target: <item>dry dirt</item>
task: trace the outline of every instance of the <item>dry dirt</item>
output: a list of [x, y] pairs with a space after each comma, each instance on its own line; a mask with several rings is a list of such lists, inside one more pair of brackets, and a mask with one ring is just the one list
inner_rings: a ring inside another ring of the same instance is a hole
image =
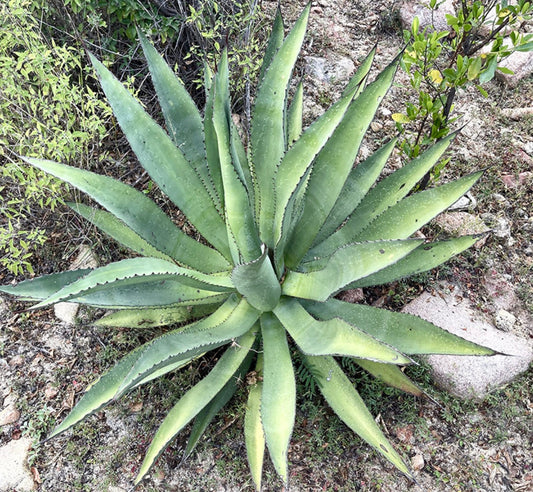
[[[440, 401], [414, 399], [365, 380], [358, 385], [394, 445], [415, 469], [416, 483], [410, 482], [353, 436], [317, 398], [301, 399], [289, 459], [291, 466], [290, 491], [449, 491], [533, 491], [531, 370], [516, 382], [478, 404], [460, 402], [431, 388], [427, 369], [423, 366], [412, 369], [412, 376]], [[25, 312], [25, 304], [11, 302], [0, 311], [0, 399], [15, 395], [20, 416], [14, 423], [0, 427], [0, 445], [27, 434], [36, 440], [30, 458], [37, 490], [59, 492], [68, 490], [109, 491], [129, 490], [153, 430], [175, 399], [171, 396], [202, 375], [210, 361], [130, 394], [62, 437], [39, 444], [54, 424], [62, 419], [88, 384], [124, 353], [155, 334], [151, 332], [97, 329], [87, 322], [99, 313], [84, 309], [76, 326], [67, 326], [53, 317], [53, 310]], [[532, 147], [533, 121], [531, 116], [512, 121], [501, 114], [501, 109], [532, 106], [533, 82], [530, 78], [513, 91], [496, 82], [489, 83], [487, 100], [472, 89], [460, 94], [456, 104], [458, 113], [466, 113], [471, 125], [457, 140], [450, 169], [443, 178], [490, 165], [482, 184], [474, 190], [478, 203], [475, 214], [490, 213], [505, 219], [510, 227], [510, 237], [490, 237], [481, 248], [421, 281], [365, 294], [397, 308], [438, 277], [459, 276], [481, 309], [490, 304], [478, 282], [488, 268], [494, 268], [515, 284], [527, 308], [532, 312], [532, 228], [531, 181], [513, 188], [505, 185], [503, 177], [532, 169], [532, 159], [524, 149]], [[136, 489], [142, 491], [231, 491], [254, 490], [247, 471], [243, 435], [242, 398], [238, 398], [214, 423], [211, 431], [188, 461], [180, 462], [187, 435], [178, 437], [160, 459], [149, 477]], [[402, 46], [391, 2], [324, 0], [314, 3], [304, 54], [329, 58], [347, 57], [357, 64], [378, 41], [375, 71], [383, 68]], [[367, 152], [395, 133], [390, 114], [401, 111], [406, 97], [412, 97], [399, 76], [398, 83], [386, 99], [365, 145]], [[73, 241], [64, 235], [68, 228], [56, 227], [54, 244], [37, 266], [38, 273], [69, 264]], [[308, 116], [321, 112], [327, 103], [337, 97], [342, 84], [317, 82], [306, 77]], [[86, 228], [83, 236], [104, 262], [121, 253]], [[266, 465], [264, 490], [283, 490], [270, 465]], [[304, 3], [282, 2], [287, 25], [291, 24]], [[58, 212], [54, 219], [61, 225], [65, 220]], [[266, 9], [271, 11], [275, 3], [263, 2]], [[52, 265], [54, 255], [62, 257]], [[0, 272], [0, 282], [8, 276]]]

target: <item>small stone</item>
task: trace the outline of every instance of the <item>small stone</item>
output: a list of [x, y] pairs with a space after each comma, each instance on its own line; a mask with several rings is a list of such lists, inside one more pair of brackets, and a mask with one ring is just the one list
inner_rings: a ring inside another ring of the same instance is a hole
[[423, 31], [427, 26], [438, 31], [448, 31], [450, 29], [446, 21], [446, 14], [455, 15], [454, 5], [452, 0], [445, 0], [442, 2], [438, 2], [438, 7], [434, 10], [428, 7], [427, 2], [412, 0], [401, 3], [400, 11], [399, 13], [402, 24], [406, 29], [410, 29], [415, 16], [419, 18], [419, 32]]
[[76, 258], [72, 263], [69, 269], [72, 270], [87, 268], [93, 268], [93, 269], [98, 267], [98, 261], [91, 249], [88, 245], [82, 244], [78, 249], [78, 254]]
[[501, 330], [507, 332], [511, 331], [514, 326], [516, 322], [516, 317], [511, 313], [505, 310], [501, 309], [496, 313], [494, 319], [496, 327]]
[[491, 196], [492, 199], [498, 203], [498, 205], [502, 206], [508, 209], [511, 205], [509, 201], [504, 195], [497, 193], [493, 193]]
[[46, 387], [44, 392], [45, 396], [45, 398], [49, 400], [55, 398], [59, 392], [58, 388], [54, 386], [50, 383], [48, 383]]
[[338, 298], [343, 301], [351, 303], [359, 303], [363, 301], [365, 297], [364, 296], [363, 289], [358, 288], [356, 289], [349, 289], [339, 294]]
[[398, 439], [402, 442], [408, 444], [414, 444], [415, 442], [414, 431], [414, 425], [410, 424], [409, 425], [402, 427], [400, 427], [395, 430], [395, 434]]
[[411, 466], [414, 471], [418, 471], [422, 470], [425, 464], [425, 462], [422, 454], [417, 454], [411, 458]]
[[20, 413], [16, 407], [12, 404], [4, 408], [0, 413], [0, 426], [9, 425], [7, 424], [12, 424], [18, 421], [20, 417]]
[[372, 131], [376, 132], [380, 131], [383, 127], [383, 125], [378, 122], [374, 121], [370, 124]]
[[477, 207], [477, 201], [471, 193], [467, 193], [454, 203], [450, 206], [449, 211], [473, 210]]
[[512, 283], [507, 279], [498, 273], [495, 269], [490, 269], [482, 280], [482, 284], [495, 307], [499, 309], [506, 310], [508, 311], [516, 306], [519, 301]]
[[[435, 220], [435, 224], [442, 228], [447, 234], [453, 235], [482, 234], [490, 230], [480, 218], [467, 212], [450, 212], [439, 215]], [[475, 247], [478, 248], [482, 246], [486, 241], [486, 236], [475, 243]]]
[[24, 357], [21, 355], [16, 355], [9, 360], [9, 365], [12, 367], [16, 367], [21, 366], [24, 362]]
[[61, 302], [54, 305], [54, 313], [56, 317], [67, 325], [71, 325], [75, 324], [77, 314], [79, 309], [79, 305], [74, 303], [66, 302]]
[[4, 298], [0, 296], [0, 314], [2, 314], [8, 312], [8, 306]]

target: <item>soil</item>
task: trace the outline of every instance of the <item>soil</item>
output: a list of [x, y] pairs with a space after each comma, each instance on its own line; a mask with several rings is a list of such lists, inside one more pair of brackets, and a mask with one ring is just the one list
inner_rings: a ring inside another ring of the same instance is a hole
[[[356, 437], [329, 410], [311, 388], [302, 383], [295, 430], [289, 453], [291, 491], [423, 491], [525, 491], [533, 489], [531, 369], [517, 380], [480, 403], [462, 402], [433, 388], [426, 365], [408, 368], [412, 376], [433, 398], [419, 399], [399, 393], [361, 375], [358, 387], [397, 450], [411, 463], [417, 482], [409, 481]], [[157, 425], [176, 399], [174, 395], [204, 374], [210, 360], [138, 390], [96, 414], [74, 430], [50, 441], [39, 442], [68, 412], [87, 386], [130, 349], [158, 334], [151, 330], [110, 330], [91, 326], [89, 321], [100, 314], [94, 310], [82, 309], [76, 327], [60, 323], [51, 309], [27, 312], [25, 303], [11, 302], [0, 306], [0, 398], [14, 398], [21, 417], [14, 423], [0, 427], [0, 446], [25, 434], [35, 439], [29, 458], [37, 490], [58, 492], [67, 490], [116, 491], [130, 489], [149, 441]], [[453, 261], [451, 265], [415, 280], [364, 292], [367, 301], [399, 308], [438, 278], [459, 280], [482, 310], [494, 309], [479, 280], [492, 268], [514, 285], [525, 308], [533, 314], [533, 239], [532, 179], [510, 187], [509, 175], [518, 183], [518, 175], [532, 169], [533, 120], [530, 115], [512, 121], [500, 110], [532, 106], [533, 82], [530, 77], [511, 90], [495, 80], [486, 86], [488, 97], [484, 98], [473, 88], [459, 93], [455, 110], [470, 122], [454, 144], [451, 163], [440, 179], [444, 180], [481, 168], [487, 168], [483, 181], [474, 190], [477, 201], [476, 215], [491, 214], [492, 219], [503, 219], [509, 227], [509, 234], [499, 237], [491, 234], [483, 246]], [[233, 491], [254, 490], [247, 468], [243, 432], [243, 390], [216, 420], [189, 460], [181, 461], [188, 434], [181, 434], [160, 458], [149, 477], [135, 489], [141, 491]], [[382, 69], [402, 47], [395, 12], [398, 2], [355, 0], [348, 4], [342, 0], [322, 0], [313, 3], [310, 27], [301, 58], [311, 55], [334, 59], [347, 56], [357, 65], [378, 42], [374, 73]], [[36, 260], [37, 274], [68, 268], [76, 236], [91, 246], [103, 264], [125, 253], [70, 215], [65, 226], [64, 209], [47, 218], [52, 241]], [[407, 99], [413, 97], [401, 72], [380, 110], [362, 152], [368, 152], [396, 133], [390, 113], [401, 112]], [[320, 83], [305, 75], [307, 118], [314, 117], [341, 93], [342, 83]], [[264, 491], [285, 490], [268, 462], [264, 474]], [[290, 26], [305, 4], [295, 1], [282, 6], [286, 24]], [[262, 2], [266, 12], [274, 12], [275, 2]], [[0, 282], [8, 281], [7, 272], [0, 272]], [[390, 165], [399, 166], [401, 158], [396, 155]]]

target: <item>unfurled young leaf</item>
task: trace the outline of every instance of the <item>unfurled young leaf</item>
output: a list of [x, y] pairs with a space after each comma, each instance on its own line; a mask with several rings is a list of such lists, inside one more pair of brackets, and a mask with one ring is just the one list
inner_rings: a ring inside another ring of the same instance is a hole
[[474, 244], [476, 235], [431, 242], [410, 237], [472, 187], [482, 174], [475, 173], [431, 189], [413, 192], [418, 181], [437, 163], [454, 137], [449, 136], [382, 180], [378, 178], [397, 141], [392, 140], [353, 168], [359, 148], [376, 110], [392, 84], [399, 56], [371, 83], [366, 84], [375, 50], [364, 60], [336, 103], [304, 131], [302, 124], [303, 88], [301, 82], [289, 103], [290, 77], [306, 32], [309, 4], [286, 37], [279, 11], [264, 60], [247, 138], [243, 142], [231, 117], [228, 58], [224, 51], [216, 74], [206, 74], [206, 106], [202, 115], [176, 76], [143, 35], [139, 34], [166, 124], [165, 132], [98, 60], [91, 58], [116, 116], [140, 162], [164, 194], [184, 213], [206, 241], [199, 242], [188, 236], [145, 194], [114, 179], [54, 162], [27, 158], [28, 163], [60, 178], [85, 193], [105, 210], [74, 202], [69, 207], [138, 256], [95, 268], [52, 274], [0, 288], [4, 292], [36, 303], [34, 309], [65, 301], [115, 310], [95, 321], [98, 326], [144, 328], [168, 326], [168, 331], [130, 352], [88, 389], [74, 408], [52, 433], [54, 437], [133, 389], [189, 364], [209, 351], [227, 347], [207, 376], [179, 397], [153, 437], [135, 482], [139, 483], [177, 433], [194, 420], [186, 455], [190, 455], [210, 422], [234, 394], [248, 393], [244, 430], [248, 458], [255, 487], [260, 490], [265, 449], [282, 481], [289, 482], [289, 449], [297, 402], [294, 360], [305, 365], [330, 406], [347, 425], [409, 478], [411, 471], [384, 436], [334, 356], [350, 357], [363, 369], [392, 386], [421, 397], [422, 391], [400, 370], [417, 354], [490, 355], [493, 351], [457, 337], [418, 317], [333, 299], [343, 289], [381, 284], [434, 268]]

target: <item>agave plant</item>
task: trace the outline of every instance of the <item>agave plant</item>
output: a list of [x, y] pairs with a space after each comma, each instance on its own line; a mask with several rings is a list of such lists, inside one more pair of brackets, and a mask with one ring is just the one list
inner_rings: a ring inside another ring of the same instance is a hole
[[92, 385], [52, 435], [58, 435], [127, 392], [190, 363], [212, 349], [228, 346], [208, 375], [181, 396], [156, 431], [136, 478], [138, 484], [175, 435], [194, 420], [186, 455], [190, 453], [213, 417], [235, 393], [239, 381], [249, 374], [244, 436], [253, 480], [259, 490], [265, 449], [281, 479], [288, 481], [288, 449], [295, 419], [296, 393], [294, 353], [316, 381], [322, 395], [343, 422], [406, 475], [411, 471], [384, 436], [335, 357], [350, 357], [365, 370], [389, 384], [419, 396], [422, 391], [399, 369], [415, 354], [489, 354], [493, 351], [463, 340], [415, 316], [340, 301], [333, 297], [344, 289], [381, 284], [431, 269], [472, 245], [478, 238], [471, 236], [433, 242], [410, 238], [417, 230], [463, 195], [481, 177], [478, 172], [428, 190], [409, 193], [449, 146], [452, 136], [439, 142], [416, 159], [378, 182], [378, 177], [396, 143], [392, 140], [353, 168], [361, 142], [377, 108], [392, 83], [399, 59], [394, 60], [371, 84], [366, 84], [374, 52], [364, 60], [337, 102], [302, 132], [302, 86], [298, 85], [291, 102], [287, 103], [291, 74], [305, 35], [309, 5], [285, 38], [279, 12], [266, 50], [248, 138], [243, 143], [231, 116], [227, 54], [222, 55], [216, 74], [206, 77], [207, 101], [203, 117], [179, 80], [141, 33], [140, 39], [165, 120], [167, 132], [152, 120], [126, 88], [93, 56], [92, 61], [118, 121], [146, 172], [203, 236], [201, 243], [188, 236], [145, 194], [112, 178], [49, 161], [26, 158], [27, 163], [58, 177], [87, 194], [103, 209], [72, 202], [70, 206], [93, 224], [139, 255], [100, 267], [51, 274], [0, 289], [28, 300], [39, 301], [33, 309], [67, 301], [114, 310], [96, 322], [99, 326], [144, 327], [170, 325], [172, 329], [129, 353]]

